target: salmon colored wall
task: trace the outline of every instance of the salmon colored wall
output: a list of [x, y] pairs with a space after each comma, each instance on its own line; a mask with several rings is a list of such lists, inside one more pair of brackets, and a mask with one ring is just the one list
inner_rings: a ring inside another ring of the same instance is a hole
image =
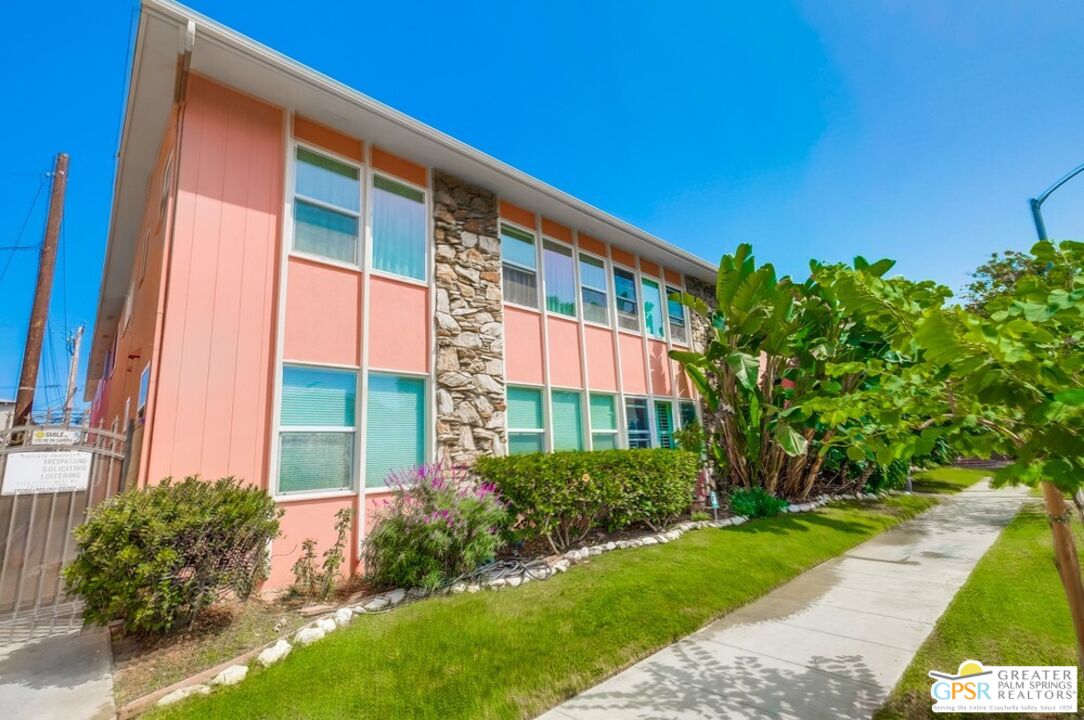
[[[166, 163], [174, 144], [176, 129], [176, 112], [174, 112], [161, 142], [155, 164], [148, 181], [148, 192], [143, 214], [134, 262], [130, 275], [133, 297], [131, 318], [126, 327], [120, 327], [124, 317], [105, 318], [111, 325], [94, 328], [103, 338], [119, 334], [116, 347], [116, 359], [112, 375], [102, 379], [92, 411], [92, 421], [111, 427], [116, 418], [118, 431], [124, 432], [128, 419], [136, 417], [141, 371], [151, 361], [155, 345], [164, 253], [173, 201], [172, 196], [165, 205], [161, 202], [164, 189]], [[153, 411], [153, 392], [148, 392], [148, 413]], [[128, 418], [124, 418], [125, 402], [130, 397]]]
[[180, 181], [157, 386], [155, 416], [149, 443], [147, 478], [155, 480], [168, 475], [181, 476], [198, 471], [206, 479], [230, 474], [266, 488], [267, 437], [269, 430], [277, 264], [283, 191], [283, 118], [280, 110], [196, 76], [191, 77], [180, 151]]
[[673, 390], [669, 370], [670, 361], [668, 357], [667, 345], [663, 342], [652, 340], [648, 340], [648, 349], [649, 372], [653, 395], [671, 395]]
[[396, 176], [420, 186], [427, 186], [427, 173], [425, 167], [416, 164], [373, 146], [371, 161], [374, 168]]
[[523, 382], [539, 384], [543, 382], [541, 331], [541, 316], [540, 314], [505, 305], [504, 309], [505, 331], [505, 364], [506, 378], [508, 382]]
[[499, 213], [500, 217], [533, 229], [536, 224], [535, 214], [503, 200], [499, 202]]
[[550, 384], [558, 386], [582, 388], [584, 384], [580, 361], [580, 346], [577, 322], [551, 316], [547, 318], [548, 334], [549, 364]]
[[580, 233], [578, 236], [578, 242], [581, 248], [588, 251], [596, 254], [605, 257], [606, 253], [606, 248], [604, 243], [590, 236]]
[[359, 272], [292, 256], [288, 261], [286, 295], [283, 359], [348, 365], [360, 365], [359, 333], [362, 298], [362, 278]]
[[613, 261], [631, 268], [636, 268], [635, 258], [632, 254], [615, 247], [611, 246], [611, 255]]
[[332, 151], [338, 154], [360, 162], [364, 162], [364, 145], [361, 141], [305, 118], [295, 115], [293, 119], [293, 133], [296, 138], [303, 141]]
[[433, 319], [429, 309], [427, 288], [378, 276], [370, 276], [370, 333], [369, 366], [380, 369], [410, 371], [423, 373], [428, 371], [429, 346], [429, 326]]
[[661, 277], [660, 267], [654, 263], [641, 259], [640, 262], [640, 268], [642, 273], [657, 277]]
[[669, 269], [664, 269], [664, 274], [666, 281], [676, 286], [680, 287], [682, 283], [682, 276], [678, 273]]
[[591, 389], [617, 391], [616, 364], [615, 360], [613, 339], [611, 330], [590, 326], [584, 326], [588, 371], [588, 381]]
[[563, 241], [568, 243], [572, 243], [572, 233], [570, 229], [553, 221], [543, 218], [542, 223], [542, 230], [543, 234], [551, 238]]
[[677, 382], [678, 393], [681, 398], [693, 399], [692, 387], [688, 377], [681, 368], [680, 364], [676, 361], [671, 360], [672, 373]]
[[644, 363], [642, 341], [641, 336], [618, 332], [620, 353], [622, 385], [625, 393], [632, 394], [647, 394], [647, 375]]
[[[264, 587], [268, 589], [284, 589], [293, 582], [292, 566], [301, 554], [303, 541], [310, 538], [316, 541], [317, 562], [324, 551], [334, 545], [336, 539], [335, 526], [335, 515], [341, 508], [357, 509], [357, 496], [340, 497], [283, 502], [278, 505], [285, 511], [280, 523], [281, 536], [273, 541], [271, 552], [271, 569]], [[347, 549], [348, 567], [344, 569], [344, 575], [356, 570], [358, 559], [356, 549], [358, 545], [356, 533], [354, 534]]]

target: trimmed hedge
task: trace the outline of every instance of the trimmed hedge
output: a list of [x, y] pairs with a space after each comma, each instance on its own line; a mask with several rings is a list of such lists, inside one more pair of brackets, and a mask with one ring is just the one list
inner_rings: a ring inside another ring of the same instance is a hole
[[638, 450], [572, 451], [480, 458], [474, 468], [483, 479], [494, 484], [508, 504], [515, 535], [522, 540], [545, 538], [555, 551], [561, 551], [581, 540], [594, 528], [604, 527], [614, 531], [640, 523], [658, 531], [689, 509], [692, 502], [698, 467], [697, 456], [685, 451], [660, 449]]

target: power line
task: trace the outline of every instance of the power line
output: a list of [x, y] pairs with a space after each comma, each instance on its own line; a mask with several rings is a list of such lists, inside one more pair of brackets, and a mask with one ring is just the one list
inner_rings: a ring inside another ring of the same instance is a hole
[[48, 173], [42, 175], [30, 207], [23, 221], [16, 239], [14, 248], [11, 251], [3, 268], [0, 272], [0, 283], [5, 277], [17, 250], [20, 249], [20, 245], [23, 234], [36, 206], [37, 202], [46, 183], [45, 178]]

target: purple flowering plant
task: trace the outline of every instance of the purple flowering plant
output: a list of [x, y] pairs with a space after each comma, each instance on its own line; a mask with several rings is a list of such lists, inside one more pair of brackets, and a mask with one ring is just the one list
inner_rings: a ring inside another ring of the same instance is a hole
[[439, 463], [417, 466], [391, 475], [387, 482], [393, 493], [380, 509], [375, 526], [366, 539], [364, 553], [366, 575], [377, 585], [434, 588], [491, 560], [502, 545], [502, 531], [507, 524], [508, 515], [505, 503], [492, 483], [477, 481], [466, 468]]

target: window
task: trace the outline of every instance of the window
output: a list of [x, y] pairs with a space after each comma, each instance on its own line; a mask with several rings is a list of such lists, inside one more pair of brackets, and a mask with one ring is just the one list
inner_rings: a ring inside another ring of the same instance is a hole
[[616, 449], [619, 445], [618, 440], [618, 429], [614, 395], [598, 394], [591, 393], [589, 401], [592, 438], [592, 445], [594, 450]]
[[576, 317], [576, 293], [572, 250], [555, 242], [544, 240], [543, 249], [546, 307], [548, 311], [572, 317]]
[[551, 393], [553, 437], [553, 450], [583, 450], [583, 433], [581, 407], [581, 393], [574, 391], [561, 391], [555, 390]]
[[538, 307], [537, 292], [535, 237], [530, 234], [502, 224], [501, 229], [501, 248], [503, 268], [503, 293], [505, 301], [534, 308]]
[[586, 321], [609, 325], [607, 294], [607, 281], [604, 262], [589, 255], [580, 254], [579, 259], [581, 290], [584, 317]]
[[522, 454], [544, 451], [544, 435], [542, 397], [542, 391], [535, 388], [509, 387], [507, 391], [507, 414], [509, 449], [509, 454]]
[[372, 197], [373, 227], [372, 265], [374, 269], [419, 280], [426, 280], [426, 255], [427, 241], [425, 195], [422, 191], [379, 176], [374, 176]]
[[667, 305], [672, 341], [684, 344], [688, 342], [686, 327], [686, 319], [685, 308], [681, 301], [671, 296], [675, 294], [680, 295], [682, 290], [671, 287], [667, 287]]
[[357, 168], [298, 146], [296, 151], [295, 178], [294, 225], [293, 246], [295, 250], [350, 264], [358, 263], [358, 238], [360, 203], [360, 189], [359, 172]]
[[284, 493], [349, 489], [353, 484], [355, 433], [356, 373], [352, 371], [285, 365], [282, 370], [282, 388], [280, 419], [278, 491]]
[[425, 460], [425, 434], [426, 422], [425, 379], [370, 373], [366, 399], [367, 405], [365, 484], [370, 488], [387, 486], [389, 475], [423, 464]]
[[662, 448], [674, 448], [673, 432], [674, 428], [672, 410], [672, 404], [667, 401], [655, 401], [654, 405], [658, 440], [658, 446]]
[[651, 434], [649, 422], [647, 400], [642, 398], [625, 399], [629, 448], [651, 448]]
[[637, 296], [634, 275], [630, 272], [614, 267], [614, 278], [617, 314], [619, 327], [629, 330], [639, 331], [639, 326]]
[[680, 417], [682, 428], [686, 427], [691, 423], [698, 422], [696, 407], [695, 403], [691, 401], [682, 401], [680, 404]]
[[[146, 408], [148, 398], [149, 384], [150, 364], [148, 363], [141, 372], [138, 391], [137, 404], [137, 417], [141, 420], [145, 418]], [[127, 421], [128, 411], [127, 402], [126, 400], [125, 421]]]
[[647, 334], [661, 338], [665, 337], [663, 322], [663, 308], [662, 299], [658, 283], [644, 277], [642, 280], [645, 323]]

